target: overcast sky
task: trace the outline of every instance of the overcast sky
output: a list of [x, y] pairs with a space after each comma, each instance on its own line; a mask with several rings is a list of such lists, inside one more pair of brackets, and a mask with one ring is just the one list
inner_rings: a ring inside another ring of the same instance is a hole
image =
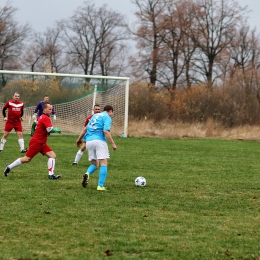
[[[9, 0], [10, 4], [19, 9], [15, 15], [16, 19], [23, 24], [27, 22], [31, 25], [34, 30], [38, 32], [43, 32], [49, 27], [55, 27], [55, 21], [70, 17], [78, 7], [83, 5], [85, 1], [83, 0]], [[131, 0], [94, 0], [95, 5], [99, 7], [105, 4], [113, 10], [118, 11], [123, 14], [127, 16], [129, 22], [133, 22], [135, 19], [134, 12], [136, 9], [135, 5], [131, 3]], [[247, 4], [249, 9], [253, 11], [250, 13], [249, 22], [251, 28], [256, 27], [258, 32], [260, 33], [260, 17], [259, 13], [260, 7], [260, 0], [237, 0], [241, 7], [245, 7]], [[0, 7], [6, 4], [8, 0], [0, 0]]]

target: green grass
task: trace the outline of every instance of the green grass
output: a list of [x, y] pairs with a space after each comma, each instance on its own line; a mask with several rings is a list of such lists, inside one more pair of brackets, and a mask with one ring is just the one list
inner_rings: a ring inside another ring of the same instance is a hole
[[[86, 190], [80, 186], [82, 175], [89, 164], [85, 153], [77, 167], [70, 166], [78, 149], [75, 145], [77, 136], [51, 135], [48, 142], [57, 154], [57, 159], [55, 173], [63, 176], [61, 180], [47, 180], [47, 158], [37, 155], [32, 162], [13, 169], [7, 178], [2, 174], [1, 180], [0, 215], [0, 259], [87, 259], [91, 260], [110, 259], [222, 259], [260, 259], [260, 143], [251, 141], [231, 141], [211, 139], [177, 140], [139, 138], [115, 138], [118, 148], [117, 152], [111, 151], [111, 158], [109, 162], [109, 172], [106, 184], [108, 192], [96, 192], [98, 173], [95, 172]], [[6, 164], [21, 156], [16, 135], [10, 135], [3, 153], [0, 154], [0, 165], [3, 173]], [[141, 175], [147, 178], [147, 186], [143, 188], [134, 187], [134, 179]], [[26, 144], [30, 137], [25, 136]]]

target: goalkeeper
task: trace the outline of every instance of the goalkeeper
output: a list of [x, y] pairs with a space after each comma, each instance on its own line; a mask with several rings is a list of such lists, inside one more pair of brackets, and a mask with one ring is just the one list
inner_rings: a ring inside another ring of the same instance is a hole
[[[47, 95], [45, 95], [42, 101], [39, 102], [36, 107], [34, 111], [34, 113], [32, 117], [34, 121], [31, 127], [31, 136], [33, 136], [37, 122], [38, 118], [42, 115], [43, 111], [43, 105], [47, 102], [49, 102], [49, 96]], [[53, 119], [56, 120], [56, 113], [53, 107], [52, 110]]]

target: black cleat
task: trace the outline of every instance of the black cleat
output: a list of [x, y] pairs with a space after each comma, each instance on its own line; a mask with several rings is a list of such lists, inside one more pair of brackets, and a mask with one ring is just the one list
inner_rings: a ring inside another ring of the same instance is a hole
[[4, 175], [7, 177], [9, 172], [12, 170], [9, 168], [9, 164], [8, 164], [5, 169], [4, 171]]
[[83, 175], [82, 184], [83, 187], [86, 188], [88, 184], [88, 180], [89, 176], [87, 173]]
[[79, 164], [76, 162], [74, 162], [70, 165], [77, 166]]
[[21, 153], [26, 153], [27, 152], [27, 148], [23, 149], [22, 148]]
[[60, 179], [61, 176], [60, 175], [56, 175], [52, 174], [54, 175], [49, 175], [49, 179], [55, 179], [53, 180], [57, 179]]

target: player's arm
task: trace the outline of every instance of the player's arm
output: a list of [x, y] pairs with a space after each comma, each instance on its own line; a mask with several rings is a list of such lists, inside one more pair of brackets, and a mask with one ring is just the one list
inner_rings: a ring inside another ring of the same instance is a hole
[[6, 109], [8, 109], [4, 107], [2, 110], [3, 117], [5, 118], [6, 116]]
[[113, 139], [109, 130], [105, 130], [103, 131], [104, 133], [106, 138], [110, 143], [112, 146], [113, 150], [116, 150], [117, 147]]
[[7, 119], [6, 112], [7, 107], [4, 107], [2, 111], [2, 113], [5, 121]]
[[84, 128], [80, 134], [76, 142], [77, 147], [80, 147], [81, 142], [82, 144], [82, 139], [86, 132], [86, 127], [84, 127]]
[[23, 118], [24, 110], [22, 106], [21, 111], [20, 118], [22, 122], [23, 120]]
[[57, 117], [56, 116], [56, 112], [54, 108], [54, 106], [53, 106], [52, 110], [52, 114], [55, 121]]
[[35, 121], [36, 120], [38, 111], [39, 111], [41, 105], [41, 101], [40, 104], [39, 102], [34, 111], [34, 113], [32, 117]]

